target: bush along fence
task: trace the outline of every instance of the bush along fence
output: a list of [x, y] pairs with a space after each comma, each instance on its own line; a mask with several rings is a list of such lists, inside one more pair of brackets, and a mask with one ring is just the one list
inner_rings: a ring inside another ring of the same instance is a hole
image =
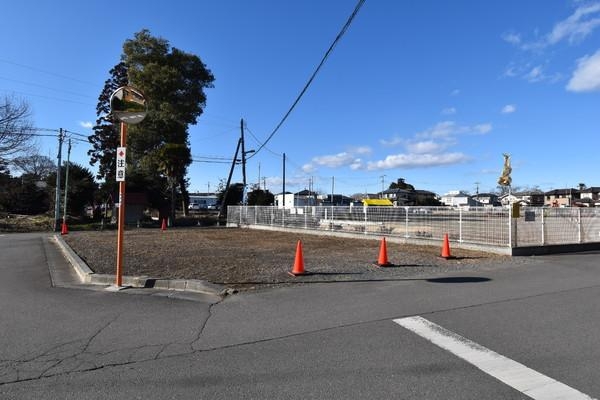
[[430, 245], [440, 243], [446, 233], [455, 246], [516, 255], [541, 254], [559, 251], [573, 251], [600, 248], [600, 208], [549, 208], [519, 207], [507, 208], [471, 207], [467, 209], [447, 207], [319, 206], [288, 207], [254, 206], [228, 206], [227, 225], [263, 229], [288, 230], [357, 237], [387, 237], [391, 240]]

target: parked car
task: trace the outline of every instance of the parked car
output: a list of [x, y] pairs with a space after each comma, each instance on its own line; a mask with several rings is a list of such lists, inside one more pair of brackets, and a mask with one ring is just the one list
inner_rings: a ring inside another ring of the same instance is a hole
[[192, 211], [196, 211], [200, 210], [200, 205], [196, 203], [190, 203], [188, 207], [188, 210]]

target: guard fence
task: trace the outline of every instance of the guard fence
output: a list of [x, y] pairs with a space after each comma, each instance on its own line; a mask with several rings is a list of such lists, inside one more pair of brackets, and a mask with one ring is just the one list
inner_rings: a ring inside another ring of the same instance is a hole
[[531, 207], [511, 209], [500, 207], [491, 208], [485, 207], [456, 208], [452, 207], [403, 207], [353, 206], [346, 207], [334, 206], [311, 206], [282, 208], [267, 206], [229, 206], [227, 216], [227, 226], [253, 227], [271, 229], [316, 231], [329, 234], [359, 236], [371, 235], [382, 236], [416, 242], [441, 241], [446, 233], [452, 243], [475, 247], [488, 247], [502, 253], [510, 253], [513, 248], [537, 246], [576, 244], [600, 242], [600, 208], [543, 208]]

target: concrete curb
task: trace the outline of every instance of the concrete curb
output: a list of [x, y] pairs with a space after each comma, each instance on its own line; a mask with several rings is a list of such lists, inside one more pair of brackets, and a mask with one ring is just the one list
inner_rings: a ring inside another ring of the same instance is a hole
[[[200, 280], [167, 279], [153, 278], [146, 276], [122, 276], [122, 285], [137, 288], [149, 288], [180, 291], [194, 292], [222, 296], [235, 293], [232, 289], [223, 286]], [[82, 283], [87, 284], [107, 286], [114, 284], [116, 279], [115, 275], [107, 274], [97, 274], [89, 268], [87, 264], [78, 256], [62, 238], [60, 234], [54, 234], [53, 238], [66, 259], [71, 265]]]

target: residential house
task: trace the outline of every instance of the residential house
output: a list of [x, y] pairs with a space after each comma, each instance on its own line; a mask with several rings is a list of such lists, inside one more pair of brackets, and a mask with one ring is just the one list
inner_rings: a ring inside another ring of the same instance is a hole
[[279, 208], [291, 208], [295, 207], [295, 196], [293, 193], [289, 192], [284, 192], [286, 193], [280, 193], [275, 195], [274, 198], [275, 206]]
[[415, 197], [413, 192], [405, 189], [395, 188], [393, 189], [389, 189], [381, 192], [381, 198], [391, 201], [393, 205], [398, 206], [413, 205]]
[[425, 190], [414, 190], [414, 204], [423, 206], [430, 205], [439, 204], [437, 194], [433, 192]]
[[477, 205], [481, 206], [486, 207], [492, 207], [501, 206], [500, 202], [499, 197], [497, 194], [493, 193], [479, 193], [474, 196], [472, 196], [472, 198], [475, 202], [480, 203]]
[[448, 206], [457, 207], [463, 207], [476, 206], [479, 204], [474, 200], [473, 200], [471, 196], [465, 192], [456, 190], [457, 191], [451, 191], [441, 197], [441, 201], [444, 205]]
[[579, 190], [574, 188], [565, 188], [563, 189], [555, 189], [544, 193], [545, 198], [544, 203], [545, 206], [558, 207], [567, 207], [574, 206], [576, 201], [580, 200]]
[[525, 203], [529, 206], [536, 207], [540, 207], [544, 205], [544, 200], [545, 194], [538, 190], [534, 190], [530, 191], [516, 192], [512, 194], [520, 201]]
[[350, 206], [354, 200], [350, 197], [339, 194], [328, 194], [326, 195], [322, 195], [318, 196], [318, 201], [320, 205], [327, 206]]
[[591, 187], [580, 190], [580, 200], [575, 205], [588, 206], [600, 206], [600, 187]]

